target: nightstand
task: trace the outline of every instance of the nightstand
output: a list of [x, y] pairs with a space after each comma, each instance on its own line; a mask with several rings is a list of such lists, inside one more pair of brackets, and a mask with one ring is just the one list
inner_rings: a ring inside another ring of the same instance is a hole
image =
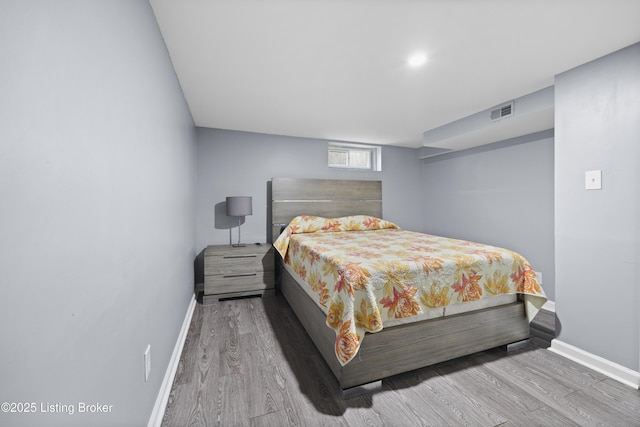
[[233, 247], [229, 245], [212, 245], [205, 248], [204, 261], [204, 286], [203, 303], [215, 302], [222, 298], [226, 298], [251, 295], [257, 295], [274, 294], [274, 251], [271, 244], [248, 244], [243, 247]]

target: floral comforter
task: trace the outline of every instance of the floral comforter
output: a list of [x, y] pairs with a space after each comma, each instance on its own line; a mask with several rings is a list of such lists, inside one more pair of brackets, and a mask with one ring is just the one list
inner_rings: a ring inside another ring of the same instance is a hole
[[386, 320], [417, 316], [425, 310], [467, 302], [502, 294], [520, 294], [524, 296], [528, 319], [532, 319], [547, 299], [536, 279], [532, 266], [520, 255], [506, 249], [465, 241], [402, 230], [393, 223], [369, 216], [353, 216], [333, 219], [311, 216], [300, 216], [293, 219], [273, 245], [294, 272], [310, 287], [327, 316], [327, 325], [336, 331], [335, 353], [342, 366], [355, 357], [366, 332], [381, 331]]

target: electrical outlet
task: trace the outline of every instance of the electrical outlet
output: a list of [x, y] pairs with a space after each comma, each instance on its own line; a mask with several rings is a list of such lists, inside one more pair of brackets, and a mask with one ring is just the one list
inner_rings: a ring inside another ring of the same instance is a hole
[[145, 377], [145, 382], [147, 382], [150, 374], [151, 368], [151, 361], [150, 344], [149, 344], [146, 349], [144, 353], [144, 357]]

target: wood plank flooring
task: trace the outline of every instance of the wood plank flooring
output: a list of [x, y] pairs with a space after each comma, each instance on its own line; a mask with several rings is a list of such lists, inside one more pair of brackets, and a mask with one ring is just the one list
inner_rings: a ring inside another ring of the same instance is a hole
[[281, 296], [230, 300], [196, 307], [162, 424], [167, 427], [206, 426], [456, 426], [464, 425], [483, 426], [640, 426], [640, 392], [545, 350], [544, 341], [536, 340], [518, 351], [507, 353], [500, 348], [384, 379], [382, 391], [342, 401], [337, 383], [285, 300]]

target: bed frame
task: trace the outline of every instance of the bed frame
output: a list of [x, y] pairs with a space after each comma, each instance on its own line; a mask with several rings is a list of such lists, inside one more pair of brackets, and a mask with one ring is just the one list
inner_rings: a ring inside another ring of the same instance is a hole
[[[326, 316], [286, 270], [279, 268], [277, 289], [284, 296], [339, 382], [344, 399], [380, 388], [383, 378], [459, 357], [528, 339], [530, 330], [522, 301], [450, 316], [390, 327], [376, 333], [367, 333], [355, 358], [343, 367], [339, 364], [334, 351], [335, 332], [326, 325]], [[382, 185], [380, 181], [271, 178], [271, 201], [272, 235], [274, 239], [279, 235], [281, 228], [297, 215], [315, 215], [327, 217], [339, 217], [348, 215], [367, 214], [382, 218]]]

